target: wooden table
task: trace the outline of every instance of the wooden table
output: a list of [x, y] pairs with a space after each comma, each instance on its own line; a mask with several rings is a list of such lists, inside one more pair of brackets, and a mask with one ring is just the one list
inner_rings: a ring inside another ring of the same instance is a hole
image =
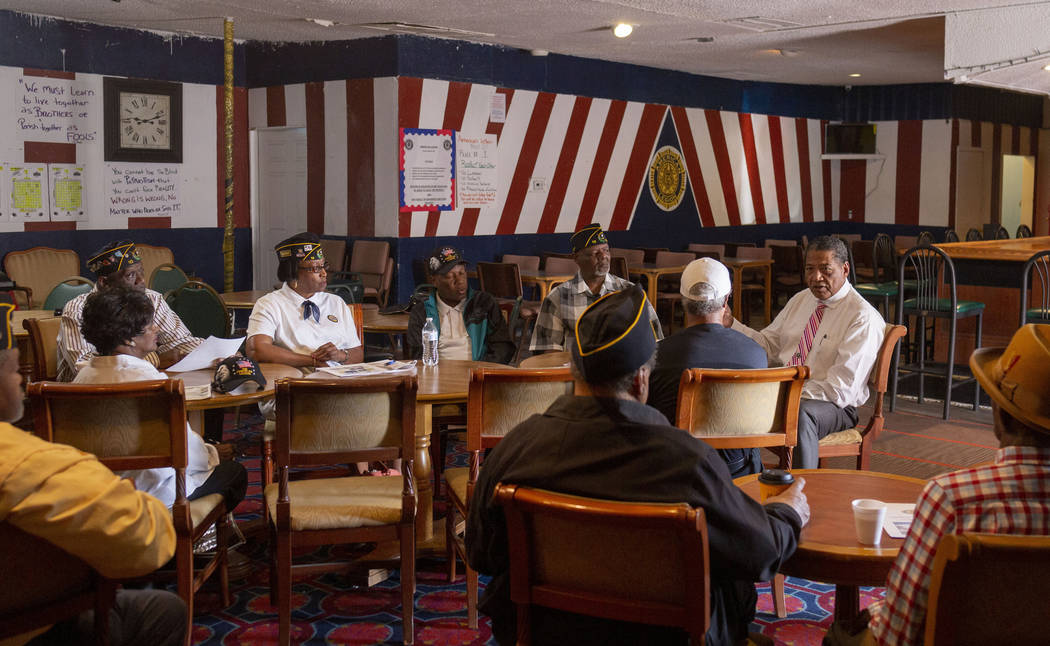
[[[260, 368], [268, 383], [262, 390], [250, 390], [255, 382], [248, 386], [250, 392], [239, 394], [224, 394], [213, 389], [211, 397], [198, 400], [187, 400], [186, 405], [187, 415], [190, 420], [191, 427], [199, 432], [203, 432], [202, 411], [212, 409], [231, 407], [257, 402], [274, 397], [274, 380], [284, 377], [300, 377], [304, 374], [297, 368], [283, 364], [271, 363], [259, 363]], [[185, 386], [196, 386], [213, 383], [215, 370], [210, 368], [184, 372], [166, 373], [170, 378], [181, 379]]]
[[227, 308], [232, 309], [253, 309], [256, 301], [260, 298], [274, 290], [246, 290], [248, 291], [226, 292], [219, 295]]
[[[750, 268], [763, 268], [765, 275], [765, 308], [764, 313], [766, 326], [771, 322], [771, 309], [772, 259], [749, 259], [730, 257], [724, 257], [721, 262], [733, 272], [733, 289], [732, 314], [736, 319], [741, 320], [742, 312], [742, 294], [743, 270]], [[749, 322], [741, 321], [746, 324]]]
[[523, 283], [537, 284], [540, 293], [539, 298], [540, 301], [544, 300], [554, 285], [571, 280], [576, 275], [556, 272], [550, 272], [538, 270], [520, 271], [520, 278]]
[[661, 266], [651, 263], [629, 265], [629, 273], [634, 274], [640, 274], [645, 276], [647, 281], [647, 295], [652, 306], [656, 307], [658, 296], [658, 280], [660, 276], [676, 274], [680, 274], [685, 269], [686, 265], [679, 265]]
[[[883, 586], [904, 539], [892, 539], [883, 531], [880, 546], [865, 546], [858, 542], [855, 533], [851, 501], [857, 498], [871, 498], [887, 502], [905, 503], [916, 501], [926, 481], [919, 479], [877, 472], [833, 469], [798, 469], [791, 472], [806, 479], [805, 491], [811, 510], [811, 521], [802, 529], [797, 550], [781, 567], [781, 573], [806, 579], [836, 584], [834, 619], [851, 619], [859, 613], [859, 586]], [[734, 481], [743, 491], [756, 500], [760, 499], [757, 473], [739, 478]]]
[[366, 333], [404, 334], [407, 330], [409, 318], [409, 313], [383, 314], [377, 309], [368, 308], [363, 310], [363, 328]]

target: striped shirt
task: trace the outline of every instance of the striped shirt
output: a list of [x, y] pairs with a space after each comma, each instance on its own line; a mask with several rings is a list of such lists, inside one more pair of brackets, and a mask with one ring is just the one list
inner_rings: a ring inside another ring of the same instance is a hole
[[[98, 290], [97, 285], [91, 292], [79, 295], [67, 303], [63, 309], [58, 337], [58, 355], [57, 380], [65, 382], [72, 381], [80, 369], [98, 354], [96, 348], [83, 337], [81, 327], [84, 304], [88, 296]], [[188, 353], [202, 343], [202, 339], [193, 336], [178, 316], [172, 311], [159, 292], [148, 289], [144, 289], [146, 294], [154, 308], [154, 317], [153, 322], [159, 329], [157, 340], [158, 348], [156, 353], [151, 353], [145, 358], [156, 367], [158, 363], [158, 353], [163, 353], [173, 349], [183, 353]]]
[[931, 573], [936, 548], [943, 535], [971, 532], [1023, 535], [1050, 535], [1050, 449], [1011, 446], [998, 450], [994, 463], [939, 476], [927, 483], [917, 503], [913, 522], [888, 577], [885, 599], [870, 606], [870, 632], [879, 644], [912, 644], [922, 642]]
[[[536, 321], [530, 346], [530, 351], [559, 351], [568, 349], [567, 339], [573, 338], [575, 334], [575, 323], [584, 310], [602, 296], [613, 292], [622, 291], [633, 284], [608, 272], [598, 294], [592, 293], [578, 271], [574, 278], [555, 287], [543, 301]], [[651, 303], [647, 302], [646, 306], [649, 319], [653, 324], [658, 340], [663, 338], [662, 328]]]

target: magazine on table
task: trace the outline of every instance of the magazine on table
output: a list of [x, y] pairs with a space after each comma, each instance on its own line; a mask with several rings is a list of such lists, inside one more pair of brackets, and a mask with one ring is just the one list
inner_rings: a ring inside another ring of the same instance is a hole
[[416, 374], [416, 363], [411, 361], [381, 360], [372, 362], [320, 367], [316, 371], [339, 377], [350, 377], [402, 374]]

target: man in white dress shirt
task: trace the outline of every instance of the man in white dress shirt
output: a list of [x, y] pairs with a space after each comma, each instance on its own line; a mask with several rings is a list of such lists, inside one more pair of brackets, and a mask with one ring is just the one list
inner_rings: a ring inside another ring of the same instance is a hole
[[821, 236], [812, 241], [806, 250], [805, 277], [808, 289], [793, 296], [769, 326], [758, 332], [727, 315], [725, 324], [751, 337], [765, 349], [772, 365], [807, 365], [810, 369], [810, 377], [803, 389], [798, 425], [798, 444], [794, 452], [793, 465], [799, 468], [814, 468], [818, 466], [819, 440], [829, 434], [849, 428], [857, 423], [856, 407], [864, 403], [869, 395], [867, 381], [885, 332], [885, 323], [881, 316], [848, 282], [849, 268], [847, 248], [840, 239], [830, 236]]

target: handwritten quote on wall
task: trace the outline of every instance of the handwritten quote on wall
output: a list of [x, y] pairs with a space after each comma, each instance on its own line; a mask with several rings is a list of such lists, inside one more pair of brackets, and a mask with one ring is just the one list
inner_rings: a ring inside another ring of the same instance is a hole
[[17, 91], [13, 93], [13, 98], [17, 103], [15, 125], [18, 138], [22, 140], [75, 143], [87, 143], [100, 140], [98, 129], [99, 91], [86, 82], [42, 77], [19, 77]]
[[107, 164], [105, 179], [107, 191], [107, 205], [110, 217], [123, 217], [178, 216], [181, 211], [181, 203], [179, 193], [179, 165], [131, 164]]

